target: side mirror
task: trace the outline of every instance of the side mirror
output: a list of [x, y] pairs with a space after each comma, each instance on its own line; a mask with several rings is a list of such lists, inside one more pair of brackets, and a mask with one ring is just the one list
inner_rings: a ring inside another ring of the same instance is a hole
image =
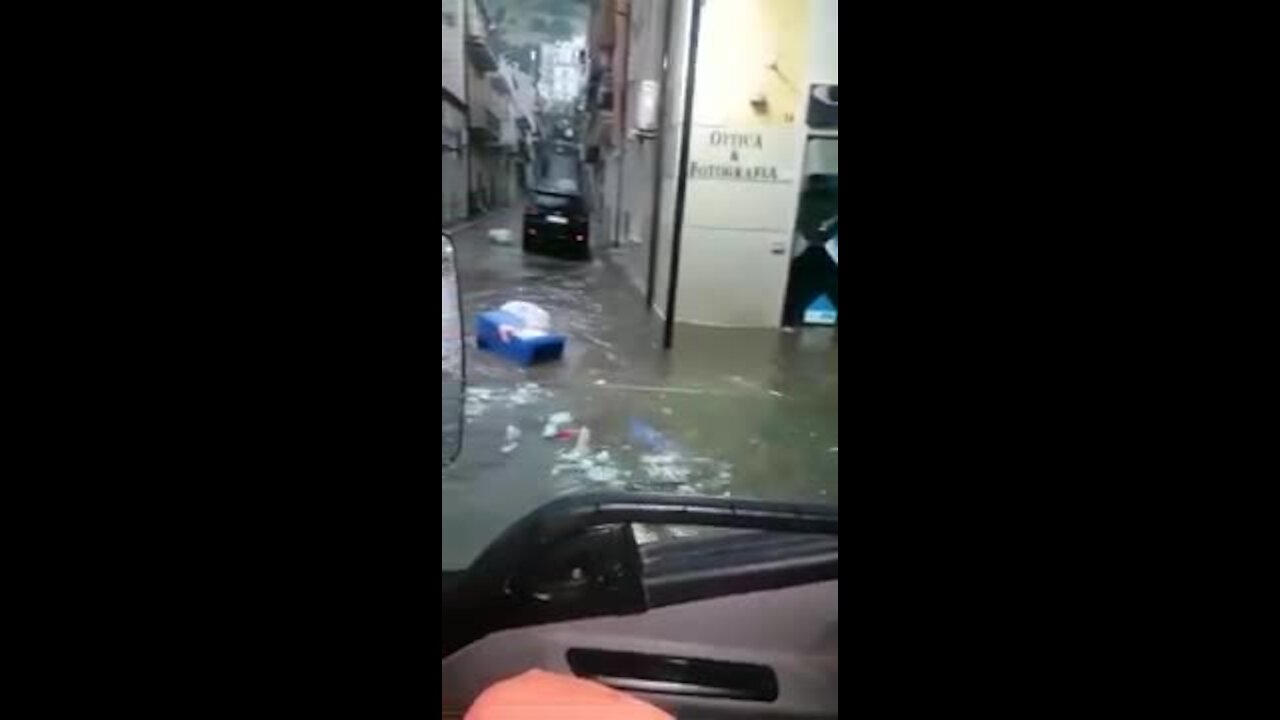
[[465, 359], [463, 349], [463, 329], [460, 311], [460, 295], [452, 242], [447, 236], [442, 235], [442, 303], [441, 307], [442, 325], [441, 345], [442, 349], [442, 467], [456, 459], [461, 447], [465, 390]]

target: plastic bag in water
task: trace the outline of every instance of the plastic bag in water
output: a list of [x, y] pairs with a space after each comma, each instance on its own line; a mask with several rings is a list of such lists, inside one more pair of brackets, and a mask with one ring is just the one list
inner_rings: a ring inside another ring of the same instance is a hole
[[542, 308], [534, 304], [520, 301], [506, 303], [499, 309], [518, 318], [523, 322], [525, 329], [546, 331], [551, 329], [551, 319], [549, 314]]

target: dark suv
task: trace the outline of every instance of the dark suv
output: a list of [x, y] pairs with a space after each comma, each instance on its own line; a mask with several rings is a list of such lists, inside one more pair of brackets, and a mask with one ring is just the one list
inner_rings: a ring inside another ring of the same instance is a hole
[[526, 252], [547, 254], [583, 260], [591, 258], [589, 216], [585, 201], [576, 190], [547, 188], [538, 190], [530, 194], [525, 210], [523, 232], [523, 247]]

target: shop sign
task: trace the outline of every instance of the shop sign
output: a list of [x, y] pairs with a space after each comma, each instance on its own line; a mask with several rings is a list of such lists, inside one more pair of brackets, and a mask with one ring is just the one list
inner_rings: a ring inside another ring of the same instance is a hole
[[790, 182], [792, 173], [786, 160], [794, 154], [787, 145], [794, 144], [794, 134], [789, 132], [696, 128], [695, 145], [689, 168], [689, 178], [696, 181], [716, 181], [734, 183], [760, 183], [773, 184]]

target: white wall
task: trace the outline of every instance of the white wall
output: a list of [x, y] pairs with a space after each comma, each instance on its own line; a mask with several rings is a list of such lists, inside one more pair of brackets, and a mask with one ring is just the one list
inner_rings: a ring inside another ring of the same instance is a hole
[[[681, 322], [736, 327], [772, 327], [780, 324], [790, 260], [791, 237], [794, 224], [794, 199], [800, 188], [794, 128], [759, 128], [728, 133], [717, 128], [695, 125], [691, 156], [699, 168], [706, 164], [720, 168], [767, 168], [771, 178], [776, 171], [776, 179], [752, 181], [709, 179], [691, 171], [689, 180], [677, 317]], [[713, 137], [732, 137], [760, 139], [760, 147], [737, 149], [739, 163], [732, 162], [733, 147], [714, 144]]]
[[810, 84], [839, 85], [839, 47], [838, 0], [811, 0], [814, 6], [812, 19], [813, 31]]

